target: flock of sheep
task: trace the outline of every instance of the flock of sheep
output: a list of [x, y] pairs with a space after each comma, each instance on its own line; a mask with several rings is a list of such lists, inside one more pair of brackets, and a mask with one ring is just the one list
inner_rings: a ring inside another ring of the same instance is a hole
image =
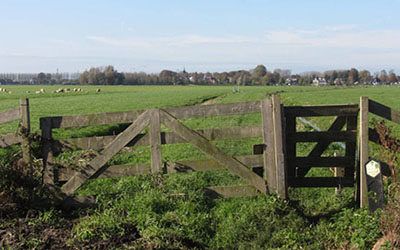
[[0, 92], [9, 93], [7, 94], [12, 94], [12, 92], [4, 88], [0, 88]]
[[[51, 92], [54, 93], [61, 93], [78, 92], [82, 92], [84, 91], [80, 88], [71, 88], [73, 89], [67, 88], [60, 88]], [[42, 94], [46, 93], [45, 89], [41, 88], [41, 89], [34, 92], [36, 94]], [[9, 93], [7, 94], [12, 94], [12, 92], [4, 88], [0, 88], [0, 92]], [[96, 93], [102, 92], [101, 91], [101, 89], [96, 89]], [[29, 94], [32, 92], [30, 91], [26, 91], [27, 94]]]

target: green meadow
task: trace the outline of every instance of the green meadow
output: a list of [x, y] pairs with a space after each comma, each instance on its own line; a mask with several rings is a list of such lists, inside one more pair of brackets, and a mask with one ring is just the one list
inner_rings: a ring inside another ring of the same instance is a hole
[[[80, 212], [70, 227], [67, 240], [70, 247], [92, 244], [97, 241], [114, 239], [119, 240], [135, 231], [137, 236], [122, 246], [129, 248], [184, 249], [192, 248], [233, 249], [351, 249], [369, 249], [382, 235], [379, 225], [380, 212], [372, 213], [355, 207], [353, 188], [346, 188], [338, 196], [332, 188], [289, 189], [290, 201], [283, 201], [273, 196], [260, 195], [252, 198], [239, 198], [211, 200], [203, 194], [203, 189], [208, 186], [242, 184], [242, 180], [225, 171], [199, 173], [137, 176], [91, 180], [77, 192], [81, 195], [97, 195], [97, 208]], [[74, 115], [208, 104], [230, 103], [261, 100], [274, 92], [279, 95], [285, 105], [358, 104], [360, 96], [366, 96], [400, 111], [400, 87], [387, 86], [373, 87], [303, 87], [241, 86], [239, 92], [233, 91], [233, 86], [77, 86], [83, 92], [53, 93], [58, 88], [74, 88], [75, 86], [5, 86], [11, 93], [0, 93], [0, 112], [18, 106], [19, 98], [26, 97], [30, 99], [32, 131], [39, 134], [39, 118], [46, 116]], [[261, 125], [261, 114], [238, 115], [190, 119], [183, 121], [188, 126], [195, 129]], [[117, 133], [124, 130], [126, 124], [54, 130], [54, 138], [81, 137]], [[183, 144], [163, 145], [162, 152], [164, 161], [199, 159], [207, 157], [191, 145]], [[231, 155], [252, 155], [252, 146], [262, 142], [261, 138], [215, 141], [220, 149]], [[148, 147], [137, 147], [124, 150], [112, 158], [110, 164], [150, 163], [150, 151]], [[36, 219], [38, 224], [57, 225], [66, 220], [57, 209], [42, 211]], [[59, 164], [75, 167], [77, 161], [87, 152], [80, 150], [69, 150], [57, 156], [55, 161]], [[310, 118], [311, 122], [323, 129], [328, 128], [333, 118]], [[26, 240], [27, 247], [41, 247], [41, 239], [34, 235]], [[17, 123], [0, 125], [0, 134], [16, 131]], [[317, 168], [308, 174], [312, 176], [331, 175], [330, 171]], [[298, 154], [308, 154], [313, 144], [298, 145]], [[339, 153], [344, 150], [333, 144], [324, 154]], [[371, 145], [371, 155], [378, 158], [382, 151], [379, 147]], [[395, 136], [400, 136], [399, 126], [388, 123]], [[10, 154], [9, 150], [1, 150], [0, 158]], [[300, 123], [297, 129], [310, 130], [307, 126]], [[371, 127], [376, 120], [372, 115], [370, 121]], [[44, 89], [45, 93], [35, 94], [39, 89]], [[7, 160], [2, 160], [0, 164], [7, 165]]]

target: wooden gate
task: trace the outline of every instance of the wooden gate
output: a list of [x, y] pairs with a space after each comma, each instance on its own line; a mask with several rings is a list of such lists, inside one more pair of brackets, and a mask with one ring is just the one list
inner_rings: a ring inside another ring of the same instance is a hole
[[[258, 175], [252, 167], [262, 165], [262, 156], [255, 155], [243, 156], [231, 156], [224, 153], [211, 142], [212, 140], [249, 138], [262, 136], [263, 127], [236, 127], [221, 129], [193, 130], [183, 124], [181, 120], [186, 118], [255, 113], [260, 113], [261, 107], [261, 101], [253, 102], [229, 104], [209, 105], [164, 109], [153, 109], [141, 111], [137, 111], [76, 116], [50, 117], [41, 118], [41, 124], [43, 144], [43, 156], [45, 168], [45, 183], [53, 185], [56, 179], [64, 178], [66, 182], [61, 186], [61, 191], [68, 195], [72, 194], [89, 179], [99, 177], [131, 175], [147, 173], [159, 173], [183, 171], [188, 168], [198, 171], [211, 170], [224, 168], [243, 179], [249, 185], [245, 186], [221, 187], [210, 187], [209, 191], [225, 196], [244, 196], [267, 192], [266, 182], [262, 175]], [[86, 166], [76, 171], [67, 173], [64, 169], [53, 170], [53, 155], [59, 145], [64, 146], [78, 146], [79, 148], [100, 150], [97, 156], [92, 159]], [[130, 122], [129, 127], [116, 136], [93, 137], [61, 140], [53, 140], [51, 130], [59, 128], [69, 128], [105, 124], [126, 123]], [[138, 165], [132, 166], [111, 166], [106, 163], [125, 146], [150, 145], [151, 153], [151, 166]], [[210, 160], [194, 161], [181, 161], [172, 163], [163, 161], [161, 149], [161, 144], [183, 143], [188, 143], [193, 145], [211, 159]], [[161, 132], [161, 124], [165, 125], [171, 132]], [[57, 172], [62, 175], [54, 176]]]
[[[284, 108], [286, 144], [286, 166], [287, 170], [288, 186], [293, 187], [353, 187], [355, 183], [357, 130], [357, 125], [358, 105], [332, 105], [330, 106], [288, 106]], [[297, 117], [323, 117], [325, 116], [335, 116], [336, 118], [327, 131], [296, 131]], [[328, 177], [305, 177], [312, 167], [340, 168], [344, 170], [342, 176]], [[344, 156], [322, 156], [324, 152], [332, 142], [341, 142], [345, 144], [345, 152]], [[296, 151], [297, 143], [304, 143], [311, 142], [317, 143], [307, 156], [298, 156]]]

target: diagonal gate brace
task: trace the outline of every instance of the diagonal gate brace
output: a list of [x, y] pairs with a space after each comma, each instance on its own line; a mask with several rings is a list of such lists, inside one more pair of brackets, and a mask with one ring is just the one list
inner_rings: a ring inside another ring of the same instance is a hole
[[[323, 154], [326, 149], [328, 148], [331, 143], [329, 142], [318, 142], [318, 143], [309, 154], [308, 157], [317, 157]], [[339, 131], [343, 128], [346, 123], [346, 117], [344, 116], [338, 116], [332, 124], [327, 131]], [[300, 177], [304, 177], [308, 172], [311, 168], [312, 167], [308, 167], [306, 168], [302, 168], [298, 169], [297, 175]]]
[[182, 124], [179, 120], [164, 110], [160, 110], [160, 114], [162, 118], [162, 122], [169, 128], [185, 140], [195, 146], [204, 153], [212, 157], [216, 161], [227, 168], [231, 172], [241, 177], [251, 185], [253, 186], [262, 193], [266, 193], [267, 189], [266, 184], [263, 178], [259, 176], [242, 163], [235, 158], [224, 153], [203, 136]]
[[67, 182], [61, 187], [61, 191], [68, 195], [72, 194], [80, 187], [90, 178], [100, 174], [102, 172], [107, 168], [106, 163], [116, 154], [132, 140], [141, 133], [141, 131], [149, 125], [149, 116], [151, 111], [148, 110], [139, 115], [135, 121], [126, 129], [121, 133], [101, 151], [99, 155], [92, 160], [83, 168], [78, 172]]

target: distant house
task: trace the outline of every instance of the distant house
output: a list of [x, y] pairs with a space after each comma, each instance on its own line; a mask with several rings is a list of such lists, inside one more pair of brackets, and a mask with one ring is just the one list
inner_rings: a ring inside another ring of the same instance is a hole
[[327, 82], [325, 78], [323, 77], [317, 77], [313, 79], [312, 84], [316, 86], [323, 86], [327, 85]]
[[341, 78], [336, 78], [333, 83], [335, 84], [333, 85], [342, 85], [346, 82]]
[[377, 86], [375, 85], [380, 85], [381, 83], [379, 78], [375, 77], [372, 82], [372, 85]]
[[290, 77], [292, 78], [288, 78], [285, 80], [285, 84], [289, 86], [298, 85], [298, 79], [294, 77]]

